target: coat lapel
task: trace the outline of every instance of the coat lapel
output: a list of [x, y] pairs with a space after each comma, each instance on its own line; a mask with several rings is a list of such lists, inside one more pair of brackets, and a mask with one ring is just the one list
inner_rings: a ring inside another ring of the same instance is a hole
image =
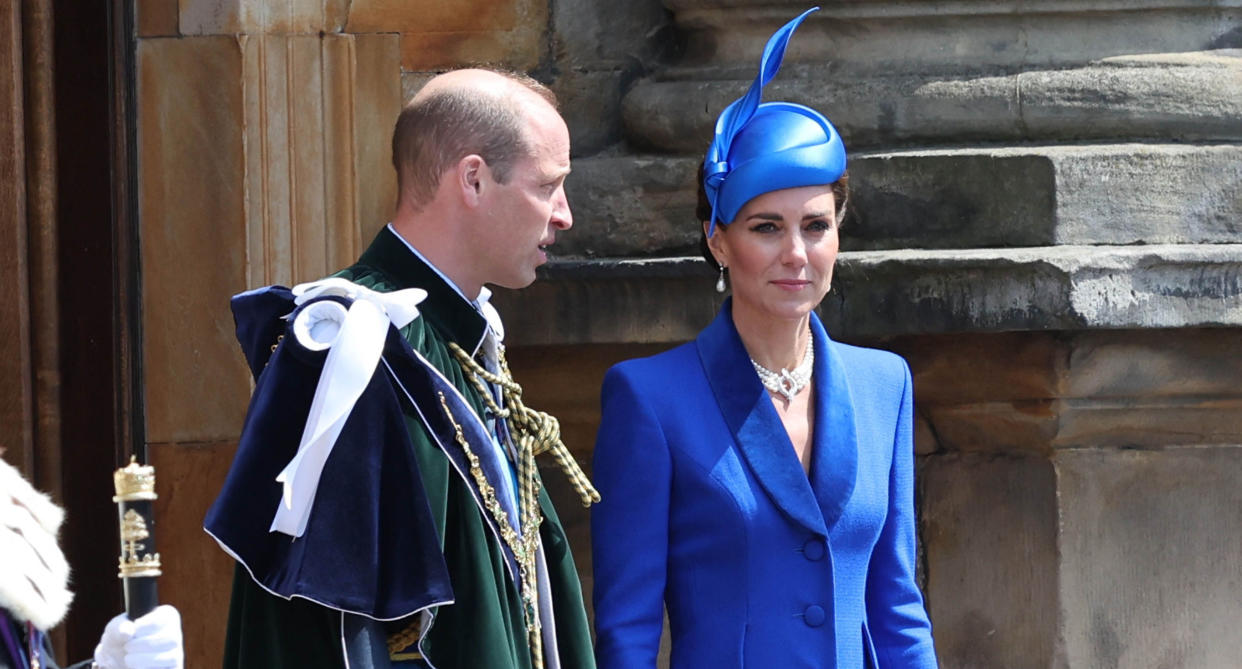
[[731, 319], [731, 300], [727, 300], [714, 321], [697, 338], [696, 343], [703, 368], [724, 418], [752, 472], [773, 502], [788, 516], [811, 531], [826, 535], [826, 527], [810, 484], [793, 452], [793, 447], [767, 394], [754, 371]]
[[857, 476], [858, 443], [852, 395], [840, 356], [815, 313], [810, 317], [815, 354], [813, 381], [815, 385], [815, 400], [811, 470], [811, 483], [826, 525], [831, 528], [839, 519], [854, 489]]

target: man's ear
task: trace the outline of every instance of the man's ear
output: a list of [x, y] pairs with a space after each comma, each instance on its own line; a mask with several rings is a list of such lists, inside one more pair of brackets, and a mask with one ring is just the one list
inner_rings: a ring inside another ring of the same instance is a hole
[[471, 154], [463, 158], [458, 162], [454, 171], [455, 184], [466, 205], [470, 207], [477, 207], [480, 203], [485, 190], [491, 178], [490, 169], [482, 157], [476, 154]]

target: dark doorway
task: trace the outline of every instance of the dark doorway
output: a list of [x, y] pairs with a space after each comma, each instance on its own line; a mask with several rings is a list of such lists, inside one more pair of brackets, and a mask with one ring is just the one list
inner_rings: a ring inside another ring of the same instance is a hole
[[118, 537], [110, 472], [140, 443], [141, 423], [133, 377], [137, 360], [133, 354], [137, 278], [136, 227], [131, 206], [132, 186], [133, 33], [132, 0], [97, 2], [54, 0], [53, 19], [57, 216], [58, 315], [60, 332], [61, 478], [66, 517], [61, 544], [73, 571], [72, 586], [76, 598], [65, 623], [65, 662], [89, 658], [107, 621], [123, 609], [117, 574]]

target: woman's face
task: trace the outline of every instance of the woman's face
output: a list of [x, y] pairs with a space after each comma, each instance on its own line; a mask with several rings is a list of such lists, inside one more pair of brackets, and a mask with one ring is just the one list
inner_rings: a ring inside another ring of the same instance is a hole
[[829, 289], [839, 244], [835, 213], [835, 200], [830, 185], [783, 189], [766, 193], [749, 200], [729, 226], [718, 226], [708, 244], [718, 262], [728, 268], [733, 295], [735, 313], [748, 313], [759, 317], [789, 320], [803, 318], [818, 305]]

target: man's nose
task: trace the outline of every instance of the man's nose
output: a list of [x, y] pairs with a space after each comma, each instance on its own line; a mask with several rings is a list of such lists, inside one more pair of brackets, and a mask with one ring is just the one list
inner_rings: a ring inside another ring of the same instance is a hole
[[554, 205], [550, 222], [556, 229], [563, 230], [567, 230], [573, 226], [573, 220], [567, 197], [563, 186], [558, 189]]

